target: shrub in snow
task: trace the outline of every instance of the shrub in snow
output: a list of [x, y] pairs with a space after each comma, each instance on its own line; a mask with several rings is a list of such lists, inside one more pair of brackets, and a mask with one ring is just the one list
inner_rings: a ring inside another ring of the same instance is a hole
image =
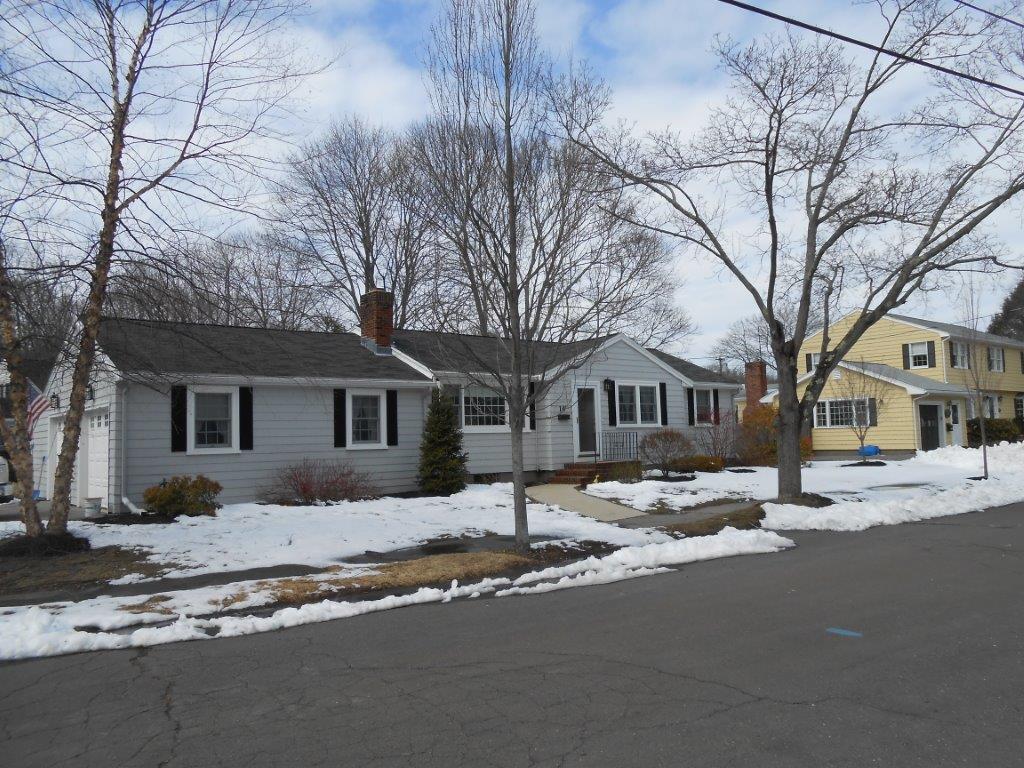
[[667, 428], [646, 434], [639, 443], [640, 457], [644, 463], [660, 470], [666, 478], [672, 469], [673, 463], [693, 453], [693, 446], [690, 440], [679, 430]]
[[638, 482], [643, 479], [643, 469], [642, 464], [638, 461], [629, 461], [625, 462], [617, 462], [612, 465], [609, 470], [606, 479], [610, 481], [628, 483]]
[[[745, 411], [742, 422], [739, 426], [738, 453], [740, 460], [745, 464], [759, 466], [775, 466], [777, 459], [777, 439], [778, 433], [777, 420], [778, 414], [774, 407], [766, 405], [753, 405]], [[808, 460], [812, 454], [812, 442], [810, 437], [801, 438], [801, 456]]]
[[[1003, 442], [1013, 442], [1021, 439], [1021, 430], [1015, 420], [999, 418], [1000, 419], [985, 419], [986, 442], [990, 447]], [[968, 440], [970, 447], [980, 447], [981, 441], [980, 419], [974, 418], [967, 421]]]
[[145, 490], [143, 494], [144, 505], [148, 512], [172, 518], [183, 516], [213, 516], [221, 505], [215, 500], [223, 488], [219, 483], [202, 475], [194, 476], [175, 476]]
[[734, 416], [728, 413], [716, 414], [713, 423], [700, 426], [696, 433], [696, 439], [697, 449], [703, 454], [720, 458], [724, 461], [736, 456], [738, 451], [739, 433], [739, 427]]
[[717, 456], [699, 455], [695, 455], [682, 458], [673, 463], [672, 467], [672, 471], [681, 473], [704, 472], [721, 472], [725, 465], [725, 462], [723, 458]]
[[316, 502], [357, 501], [378, 498], [379, 492], [369, 475], [358, 471], [345, 461], [319, 460], [307, 458], [282, 468], [271, 484], [264, 489], [261, 495], [264, 501], [287, 505], [293, 504], [308, 505]]
[[432, 495], [450, 495], [465, 489], [467, 454], [463, 451], [462, 432], [458, 424], [456, 409], [450, 398], [435, 389], [429, 406], [420, 446], [420, 455], [417, 479], [421, 490]]

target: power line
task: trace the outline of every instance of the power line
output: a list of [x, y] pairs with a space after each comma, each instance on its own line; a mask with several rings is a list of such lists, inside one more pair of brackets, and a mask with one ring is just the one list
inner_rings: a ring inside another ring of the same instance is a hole
[[1024, 98], [1024, 91], [998, 83], [905, 54], [895, 50], [879, 46], [777, 13], [737, 0], [717, 0], [717, 1], [779, 21], [783, 23], [836, 39], [847, 43], [946, 74], [1000, 90]]
[[1020, 22], [1016, 20], [1002, 15], [987, 9], [973, 4], [964, 0], [952, 0], [960, 5], [971, 9], [986, 15], [1003, 21], [1018, 27], [1024, 29], [1024, 23]]

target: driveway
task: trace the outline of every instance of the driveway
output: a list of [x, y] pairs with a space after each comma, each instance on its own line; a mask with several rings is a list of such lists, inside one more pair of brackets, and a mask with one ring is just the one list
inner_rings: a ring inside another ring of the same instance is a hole
[[[256, 636], [0, 665], [0, 751], [5, 766], [446, 766], [930, 766], [1010, 766], [1024, 761], [1024, 504], [981, 513], [849, 534], [799, 533], [795, 551], [689, 565], [676, 573], [531, 597], [474, 600], [410, 608]], [[860, 637], [828, 633], [829, 627], [861, 633]]]

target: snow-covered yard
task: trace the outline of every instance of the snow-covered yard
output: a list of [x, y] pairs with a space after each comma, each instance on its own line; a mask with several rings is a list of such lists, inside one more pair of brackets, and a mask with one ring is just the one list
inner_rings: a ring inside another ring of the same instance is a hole
[[[514, 529], [510, 484], [472, 485], [466, 491], [449, 497], [403, 498], [388, 497], [362, 502], [345, 502], [324, 506], [292, 507], [250, 503], [224, 506], [215, 517], [184, 518], [171, 525], [107, 525], [81, 521], [70, 524], [74, 533], [88, 538], [93, 547], [114, 545], [145, 550], [150, 560], [170, 568], [164, 577], [177, 577], [289, 564], [324, 567], [338, 564], [340, 560], [370, 551], [382, 552], [409, 547], [443, 536], [513, 535]], [[529, 504], [530, 534], [561, 541], [601, 541], [618, 546], [642, 544], [670, 538], [658, 531], [624, 529], [548, 505]], [[20, 522], [0, 522], [0, 536], [20, 532]]]
[[[524, 595], [647, 576], [684, 563], [735, 555], [778, 552], [794, 543], [770, 529], [817, 529], [852, 530], [948, 515], [1024, 500], [1024, 444], [998, 446], [990, 451], [991, 479], [983, 482], [968, 479], [981, 471], [979, 451], [950, 447], [879, 467], [844, 467], [838, 462], [815, 462], [804, 471], [804, 489], [833, 498], [838, 503], [821, 509], [766, 503], [762, 530], [725, 529], [715, 535], [680, 539], [654, 529], [630, 529], [604, 523], [550, 505], [530, 504], [531, 533], [559, 541], [604, 541], [619, 548], [611, 554], [529, 572], [515, 578], [489, 578], [445, 588], [425, 587], [409, 593], [352, 601], [328, 599], [247, 616], [237, 613], [274, 603], [275, 580], [249, 581], [130, 597], [98, 597], [86, 600], [0, 609], [0, 660], [250, 634], [418, 604], [482, 596]], [[374, 574], [374, 565], [343, 565], [338, 560], [368, 551], [387, 551], [411, 546], [442, 536], [508, 535], [514, 532], [509, 485], [474, 486], [449, 498], [385, 499], [327, 506], [287, 507], [245, 504], [227, 506], [213, 518], [197, 518], [166, 525], [102, 525], [86, 522], [74, 523], [74, 532], [88, 537], [95, 547], [110, 545], [139, 549], [169, 570], [166, 576], [190, 576], [285, 564], [332, 567], [332, 572], [306, 577], [316, 580]], [[749, 473], [699, 473], [692, 482], [667, 483], [652, 479], [633, 484], [603, 483], [591, 486], [587, 492], [643, 509], [685, 509], [713, 499], [767, 499], [776, 494], [774, 469], [759, 469]], [[0, 535], [18, 532], [18, 524], [0, 522]]]
[[[982, 473], [981, 450], [949, 447], [923, 453], [903, 461], [891, 461], [882, 466], [843, 466], [851, 462], [814, 461], [802, 471], [804, 491], [824, 495], [837, 503], [826, 508], [814, 508], [792, 505], [766, 504], [763, 528], [780, 530], [785, 529], [860, 530], [875, 525], [899, 523], [967, 512], [1024, 500], [1024, 443], [998, 445], [989, 450], [990, 480], [984, 481], [971, 480]], [[759, 467], [750, 472], [696, 473], [693, 481], [663, 481], [652, 477], [637, 483], [604, 482], [587, 487], [587, 493], [645, 511], [681, 511], [717, 500], [768, 500], [778, 495], [776, 469]]]

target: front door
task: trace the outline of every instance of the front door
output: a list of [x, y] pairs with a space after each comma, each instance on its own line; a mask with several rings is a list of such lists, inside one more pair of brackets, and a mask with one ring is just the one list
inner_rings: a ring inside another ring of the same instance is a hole
[[587, 454], [591, 455], [597, 453], [597, 440], [595, 391], [593, 387], [577, 388], [577, 440], [579, 455]]
[[963, 436], [959, 403], [952, 403], [950, 407], [950, 420], [952, 427], [952, 440], [954, 445], [963, 445]]
[[930, 404], [918, 404], [921, 435], [921, 448], [926, 451], [936, 449], [941, 446], [941, 429], [940, 409], [938, 405]]

